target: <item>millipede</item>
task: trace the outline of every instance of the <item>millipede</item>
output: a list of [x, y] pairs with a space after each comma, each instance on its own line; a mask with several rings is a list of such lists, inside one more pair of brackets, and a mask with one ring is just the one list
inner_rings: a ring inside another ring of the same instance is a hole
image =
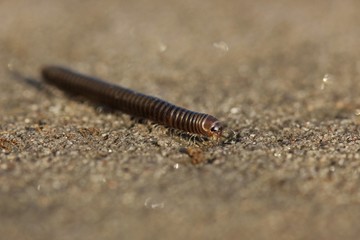
[[100, 79], [82, 74], [64, 67], [56, 66], [46, 66], [40, 69], [44, 80], [51, 85], [53, 85], [62, 90], [73, 94], [82, 96], [90, 100], [103, 104], [112, 108], [133, 116], [150, 120], [153, 122], [175, 129], [181, 130], [189, 133], [207, 137], [211, 139], [218, 139], [222, 137], [223, 125], [218, 119], [211, 115], [203, 113], [196, 112], [177, 106], [159, 98], [147, 95], [104, 81]]

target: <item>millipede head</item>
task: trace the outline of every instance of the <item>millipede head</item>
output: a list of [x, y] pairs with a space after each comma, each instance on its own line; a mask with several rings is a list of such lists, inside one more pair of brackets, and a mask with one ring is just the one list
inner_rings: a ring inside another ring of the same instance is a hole
[[205, 134], [206, 136], [214, 139], [218, 139], [221, 138], [223, 129], [223, 124], [217, 119], [216, 118], [209, 115], [206, 119], [203, 125], [203, 129], [205, 130]]
[[221, 138], [223, 130], [223, 126], [221, 122], [217, 121], [219, 122], [215, 122], [211, 128], [210, 127], [211, 137], [212, 137], [216, 139], [217, 139]]

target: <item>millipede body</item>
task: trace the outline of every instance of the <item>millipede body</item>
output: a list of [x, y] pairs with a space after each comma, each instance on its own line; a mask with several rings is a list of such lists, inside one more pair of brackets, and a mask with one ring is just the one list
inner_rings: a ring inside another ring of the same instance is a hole
[[109, 83], [99, 79], [81, 74], [63, 67], [53, 66], [47, 66], [42, 68], [42, 76], [46, 82], [63, 90], [74, 94], [83, 96], [93, 101], [104, 104], [113, 108], [134, 116], [148, 119], [152, 121], [175, 129], [179, 129], [187, 132], [202, 135], [208, 137], [217, 139], [221, 137], [223, 128], [222, 124], [219, 120], [212, 116], [207, 114], [192, 111], [174, 105], [161, 99], [143, 94], [114, 84]]

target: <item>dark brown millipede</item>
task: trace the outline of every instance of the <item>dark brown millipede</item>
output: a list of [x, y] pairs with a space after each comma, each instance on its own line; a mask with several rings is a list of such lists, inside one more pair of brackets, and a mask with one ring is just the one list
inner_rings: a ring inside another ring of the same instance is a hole
[[138, 117], [148, 119], [152, 121], [175, 129], [179, 129], [187, 132], [202, 135], [211, 138], [219, 139], [222, 135], [223, 127], [222, 123], [216, 118], [207, 114], [191, 111], [181, 107], [176, 106], [170, 103], [155, 97], [147, 95], [109, 83], [99, 79], [81, 74], [65, 68], [57, 66], [46, 66], [42, 68], [42, 76], [46, 82], [68, 92], [83, 96], [93, 101], [101, 103], [128, 114]]

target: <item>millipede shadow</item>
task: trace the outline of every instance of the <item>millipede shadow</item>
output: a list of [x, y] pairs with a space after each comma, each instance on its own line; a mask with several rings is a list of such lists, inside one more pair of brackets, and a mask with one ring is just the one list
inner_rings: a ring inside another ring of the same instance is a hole
[[20, 82], [20, 83], [28, 85], [28, 86], [33, 88], [37, 90], [38, 91], [46, 91], [46, 86], [43, 82], [27, 76], [25, 76], [19, 72], [15, 71], [9, 70], [10, 73], [16, 81]]

